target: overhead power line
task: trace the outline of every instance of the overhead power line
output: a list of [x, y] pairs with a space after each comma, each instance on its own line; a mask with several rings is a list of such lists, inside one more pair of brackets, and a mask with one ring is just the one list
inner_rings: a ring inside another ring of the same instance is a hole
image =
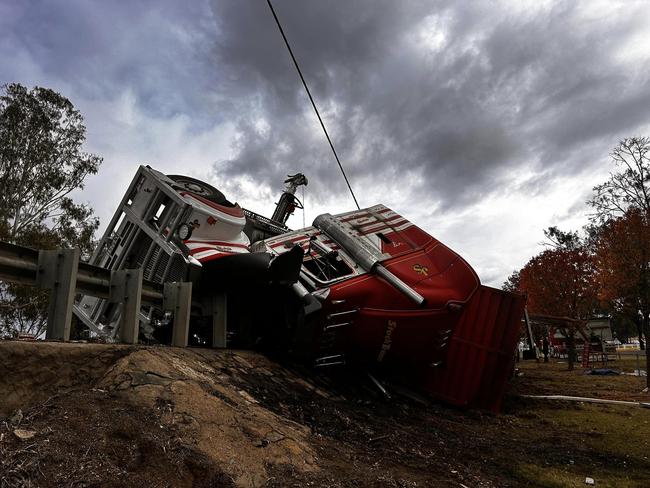
[[336, 151], [313, 98], [294, 54], [282, 27], [278, 17], [270, 0], [267, 0], [267, 3], [275, 20], [277, 26], [280, 32], [304, 87], [324, 133], [334, 156], [347, 185], [357, 208], [360, 209], [358, 202]]

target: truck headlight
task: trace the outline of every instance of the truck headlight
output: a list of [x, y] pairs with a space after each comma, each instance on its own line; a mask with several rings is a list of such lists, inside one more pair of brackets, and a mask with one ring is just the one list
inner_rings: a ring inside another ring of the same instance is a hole
[[180, 240], [184, 241], [190, 238], [192, 234], [193, 228], [194, 227], [190, 224], [186, 223], [182, 223], [177, 227], [176, 232], [177, 235]]

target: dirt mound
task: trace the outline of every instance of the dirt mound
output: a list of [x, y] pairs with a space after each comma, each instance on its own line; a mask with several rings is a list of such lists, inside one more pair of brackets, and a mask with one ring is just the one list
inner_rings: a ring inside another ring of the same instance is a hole
[[[411, 401], [387, 402], [364, 376], [345, 371], [337, 378], [318, 376], [294, 366], [288, 368], [250, 351], [235, 351], [47, 343], [0, 343], [0, 355], [6, 350], [11, 369], [11, 401], [0, 404], [0, 409], [5, 415], [22, 407], [22, 419], [6, 422], [0, 447], [6, 452], [5, 470], [37, 486], [96, 485], [118, 484], [137, 485], [146, 478], [151, 486], [306, 486], [354, 487], [359, 486], [403, 487], [437, 485], [459, 486], [451, 479], [482, 481], [465, 468], [453, 469], [440, 451], [439, 433], [429, 427], [422, 429], [424, 406]], [[11, 432], [18, 428], [36, 433], [28, 447]], [[491, 481], [483, 479], [482, 486], [492, 486]]]
[[123, 397], [136, 406], [157, 410], [161, 425], [166, 428], [173, 427], [183, 439], [218, 465], [240, 486], [262, 486], [269, 478], [268, 468], [288, 464], [300, 472], [316, 470], [315, 454], [310, 444], [308, 428], [279, 416], [263, 407], [248, 393], [237, 386], [231, 379], [245, 360], [240, 354], [209, 354], [209, 363], [197, 351], [150, 348], [136, 351], [118, 361], [98, 384], [99, 388]]
[[[387, 401], [362, 372], [346, 369], [319, 375], [294, 365], [280, 364], [264, 356], [245, 351], [48, 343], [0, 342], [0, 487], [118, 486], [367, 487], [455, 487], [582, 486], [586, 475], [596, 478], [599, 486], [648, 486], [648, 410], [612, 406], [544, 403], [508, 396], [501, 416], [446, 408], [388, 383], [393, 399]], [[595, 379], [577, 373], [568, 375], [543, 364], [531, 364], [514, 382], [514, 391], [530, 393], [541, 384], [552, 393], [588, 392], [602, 382], [626, 395], [639, 388], [624, 378]]]
[[[11, 394], [0, 400], [1, 415], [10, 417], [1, 428], [0, 453], [3, 461], [0, 481], [23, 480], [32, 486], [111, 485], [140, 485], [143, 479], [151, 486], [373, 486], [425, 486], [432, 473], [425, 471], [432, 462], [447, 467], [447, 463], [430, 456], [426, 462], [415, 456], [418, 446], [398, 447], [407, 463], [396, 462], [396, 452], [383, 453], [395, 435], [395, 413], [405, 413], [386, 404], [365, 378], [343, 377], [335, 380], [278, 364], [254, 352], [80, 344], [0, 342], [0, 355], [6, 375], [0, 374]], [[24, 442], [15, 435], [16, 428], [32, 432], [34, 437]]]

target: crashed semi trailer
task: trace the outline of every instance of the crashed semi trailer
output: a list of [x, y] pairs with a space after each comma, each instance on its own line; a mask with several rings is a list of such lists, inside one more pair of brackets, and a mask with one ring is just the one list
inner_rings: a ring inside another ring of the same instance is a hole
[[[221, 346], [269, 348], [288, 352], [319, 367], [353, 364], [425, 390], [436, 398], [455, 405], [497, 410], [512, 369], [525, 299], [519, 295], [483, 286], [473, 269], [459, 255], [391, 209], [381, 205], [338, 215], [322, 214], [309, 227], [291, 232], [284, 223], [300, 202], [294, 195], [297, 186], [308, 183], [301, 174], [290, 177], [271, 219], [232, 204], [214, 187], [189, 177], [165, 175], [142, 165], [99, 244], [91, 263], [112, 269], [143, 268], [144, 278], [157, 282], [188, 280], [193, 282], [191, 337], [194, 344], [216, 344], [212, 328], [216, 307], [227, 311], [227, 335]], [[80, 297], [74, 311], [93, 332], [117, 340], [119, 308], [99, 298]], [[169, 312], [148, 308], [142, 310], [140, 332], [143, 339], [169, 342]]]

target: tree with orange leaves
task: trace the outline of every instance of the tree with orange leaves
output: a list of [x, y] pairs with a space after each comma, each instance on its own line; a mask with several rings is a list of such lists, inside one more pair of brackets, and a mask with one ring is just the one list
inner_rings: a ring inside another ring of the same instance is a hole
[[[595, 261], [591, 252], [574, 237], [569, 241], [556, 242], [556, 248], [546, 250], [530, 259], [519, 273], [519, 289], [528, 295], [528, 309], [531, 313], [566, 317], [585, 320], [591, 317], [597, 307], [598, 302]], [[569, 348], [569, 369], [572, 369], [575, 353], [575, 327], [568, 325], [562, 332], [567, 337]], [[552, 238], [557, 229], [552, 228], [545, 232], [548, 237]]]
[[[646, 137], [624, 138], [611, 154], [614, 163], [621, 170], [611, 174], [609, 180], [594, 188], [595, 197], [589, 202], [596, 210], [595, 218], [601, 225], [596, 242], [599, 274], [602, 285], [601, 296], [616, 310], [628, 312], [641, 324], [639, 339], [644, 335], [646, 340], [646, 370], [650, 373], [650, 349], [647, 344], [650, 331], [650, 138]], [[650, 374], [647, 378], [647, 385], [650, 390]]]
[[[636, 323], [642, 346], [644, 335], [648, 371], [650, 368], [650, 358], [647, 341], [650, 330], [650, 224], [639, 209], [630, 209], [623, 216], [610, 219], [601, 226], [596, 244], [597, 267], [600, 286], [600, 298], [615, 312], [628, 317]], [[650, 376], [647, 384], [650, 386]]]
[[556, 248], [546, 250], [531, 259], [520, 272], [520, 288], [528, 293], [528, 308], [530, 312], [558, 316], [563, 316], [579, 319], [587, 319], [593, 314], [597, 304], [597, 287], [594, 258], [585, 248], [571, 249]]

